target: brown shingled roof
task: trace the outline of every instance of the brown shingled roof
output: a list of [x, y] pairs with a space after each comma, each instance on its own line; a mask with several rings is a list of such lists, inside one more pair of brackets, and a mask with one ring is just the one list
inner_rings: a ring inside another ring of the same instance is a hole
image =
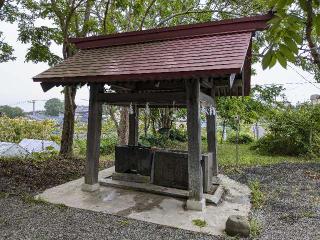
[[[258, 16], [200, 24], [187, 25], [175, 27], [125, 33], [85, 38], [70, 39], [81, 50], [72, 57], [34, 77], [34, 81], [52, 84], [88, 83], [97, 82], [110, 83], [114, 81], [162, 80], [207, 77], [227, 76], [233, 74], [239, 75], [243, 72], [249, 72], [249, 70], [244, 71], [245, 67], [251, 66], [249, 57], [251, 53], [250, 44], [253, 31], [267, 28], [267, 21], [272, 17], [269, 15]], [[250, 76], [246, 76], [247, 86], [250, 82]]]

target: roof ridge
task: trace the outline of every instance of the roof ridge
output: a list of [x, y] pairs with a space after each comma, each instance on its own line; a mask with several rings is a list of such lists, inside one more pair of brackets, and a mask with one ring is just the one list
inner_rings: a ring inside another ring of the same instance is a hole
[[208, 35], [208, 36], [222, 34], [227, 34], [245, 32], [253, 32], [267, 28], [267, 21], [271, 19], [273, 15], [270, 12], [269, 14], [225, 20], [210, 22], [175, 26], [155, 29], [120, 33], [106, 35], [81, 38], [70, 38], [69, 41], [75, 44], [77, 48], [84, 49], [96, 48], [120, 45], [124, 45], [138, 43], [156, 41], [163, 41], [184, 38], [190, 38], [198, 35], [198, 37]]

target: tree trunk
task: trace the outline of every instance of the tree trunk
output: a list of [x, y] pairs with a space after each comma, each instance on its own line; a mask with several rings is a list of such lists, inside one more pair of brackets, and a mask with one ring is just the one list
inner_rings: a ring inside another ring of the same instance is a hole
[[119, 127], [117, 130], [118, 137], [118, 141], [120, 145], [126, 145], [128, 144], [129, 126], [129, 111], [128, 107], [122, 107], [120, 110], [120, 116]]
[[64, 89], [64, 103], [65, 101], [64, 107], [65, 105], [64, 116], [62, 133], [61, 142], [60, 155], [67, 156], [72, 156], [73, 152], [73, 137], [74, 133], [75, 111], [76, 107], [75, 100], [76, 90], [76, 86], [66, 86]]
[[223, 122], [222, 129], [222, 133], [220, 142], [222, 145], [223, 142], [225, 129], [226, 125], [225, 127], [226, 123], [224, 119]]

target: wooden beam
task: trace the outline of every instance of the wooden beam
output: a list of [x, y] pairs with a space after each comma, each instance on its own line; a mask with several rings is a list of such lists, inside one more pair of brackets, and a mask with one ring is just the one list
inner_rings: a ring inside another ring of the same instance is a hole
[[137, 146], [138, 144], [138, 139], [139, 121], [139, 110], [137, 106], [138, 105], [133, 105], [133, 113], [131, 114], [129, 114], [129, 145]]
[[[213, 176], [217, 176], [218, 172], [217, 150], [217, 140], [216, 121], [216, 110], [213, 115], [207, 114], [206, 117], [206, 121], [207, 127], [206, 125], [207, 131], [207, 149], [208, 153], [212, 153], [212, 168]], [[216, 107], [215, 100], [215, 89], [213, 88], [211, 92], [211, 94], [214, 100], [214, 105], [212, 106]]]
[[202, 177], [201, 156], [201, 131], [200, 108], [200, 84], [199, 80], [193, 79], [189, 80], [186, 80], [187, 106], [187, 119], [188, 141], [188, 164], [189, 186], [189, 198], [191, 201], [202, 202], [203, 200], [203, 181]]
[[214, 105], [215, 103], [213, 97], [210, 96], [200, 91], [200, 100], [201, 102], [205, 102], [211, 105]]
[[156, 92], [152, 93], [98, 93], [97, 96], [97, 101], [102, 102], [106, 102], [112, 104], [116, 103], [119, 104], [126, 104], [130, 103], [143, 104], [149, 102], [147, 103], [160, 104], [171, 104], [174, 102], [177, 104], [185, 104], [186, 100], [186, 93], [184, 92]]
[[101, 85], [95, 84], [90, 86], [89, 112], [88, 120], [87, 143], [86, 165], [85, 170], [85, 184], [90, 185], [94, 185], [98, 183], [99, 158], [100, 152], [100, 141], [101, 131], [102, 109], [102, 103], [97, 101], [97, 97], [99, 93], [103, 91], [103, 86]]

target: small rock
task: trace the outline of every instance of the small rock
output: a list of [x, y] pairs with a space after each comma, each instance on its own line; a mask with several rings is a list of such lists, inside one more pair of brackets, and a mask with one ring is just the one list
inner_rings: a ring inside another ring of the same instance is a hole
[[233, 215], [229, 217], [226, 223], [226, 228], [225, 230], [228, 235], [233, 236], [240, 235], [238, 236], [247, 237], [250, 235], [250, 226], [248, 221], [246, 217], [238, 215]]

